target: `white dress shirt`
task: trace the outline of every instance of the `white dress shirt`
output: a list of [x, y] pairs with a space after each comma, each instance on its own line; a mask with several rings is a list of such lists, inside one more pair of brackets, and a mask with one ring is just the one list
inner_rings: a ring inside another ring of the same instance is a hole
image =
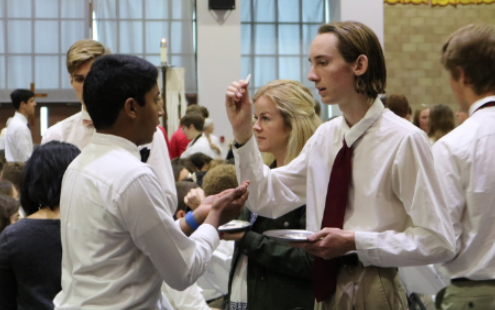
[[162, 309], [160, 287], [163, 280], [173, 289], [183, 290], [196, 281], [203, 272], [212, 252], [218, 245], [218, 233], [214, 227], [207, 224], [201, 225], [189, 238], [180, 230], [179, 223], [173, 221], [171, 207], [164, 204], [166, 200], [157, 178], [148, 165], [141, 163], [138, 148], [128, 140], [115, 136], [95, 133], [92, 141], [69, 166], [62, 181], [61, 205], [62, 265], [62, 290], [54, 299], [55, 309]]
[[200, 137], [196, 139], [193, 139], [188, 145], [185, 151], [181, 154], [180, 158], [187, 158], [192, 155], [196, 153], [202, 153], [214, 159], [218, 157], [218, 155], [212, 148], [211, 150], [210, 144], [203, 132]]
[[454, 256], [454, 233], [434, 167], [430, 144], [424, 132], [384, 107], [377, 98], [362, 119], [350, 129], [343, 117], [339, 117], [322, 125], [308, 141], [299, 156], [288, 165], [272, 170], [262, 164], [262, 160], [253, 137], [242, 147], [234, 150], [239, 181], [250, 180], [248, 206], [251, 211], [266, 217], [278, 217], [302, 205], [307, 204], [307, 230], [320, 231], [331, 169], [337, 152], [342, 148], [344, 136], [348, 146], [353, 146], [352, 177], [349, 187], [349, 196], [343, 229], [355, 231], [355, 242], [359, 259], [365, 266], [372, 265], [384, 267], [422, 265], [449, 260]]
[[[43, 137], [41, 144], [54, 140], [67, 142], [76, 145], [81, 151], [89, 144], [95, 132], [91, 119], [87, 111], [83, 109], [80, 112], [50, 127]], [[173, 173], [167, 146], [161, 131], [157, 128], [151, 143], [145, 146], [150, 149], [150, 156], [147, 162], [156, 174], [168, 199], [167, 206], [173, 207], [172, 212], [175, 213], [177, 202], [177, 196]]]
[[207, 304], [202, 294], [201, 288], [195, 283], [193, 284], [183, 291], [178, 291], [173, 289], [165, 283], [163, 282], [161, 288], [162, 292], [168, 300], [174, 310], [209, 310], [211, 309]]
[[459, 126], [434, 144], [433, 150], [436, 168], [441, 179], [447, 202], [448, 209], [451, 215], [456, 239], [456, 255], [454, 260], [442, 264], [453, 278], [465, 277], [474, 280], [480, 280], [495, 279], [495, 228], [494, 224], [495, 204], [495, 162], [493, 154], [495, 147], [495, 107], [488, 107], [475, 111], [483, 104], [490, 101], [495, 101], [495, 96], [490, 96], [476, 102], [471, 106], [469, 111], [470, 117]]
[[31, 132], [28, 126], [28, 121], [26, 117], [22, 114], [16, 111], [14, 116], [7, 127], [7, 131], [5, 139], [5, 157], [8, 162], [13, 162], [17, 161], [24, 162], [28, 160], [31, 155], [33, 151], [33, 144]]

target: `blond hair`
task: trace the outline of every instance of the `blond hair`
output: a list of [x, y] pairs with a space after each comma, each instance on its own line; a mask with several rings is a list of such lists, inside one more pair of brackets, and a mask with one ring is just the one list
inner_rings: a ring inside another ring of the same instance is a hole
[[[285, 80], [283, 79], [270, 82], [261, 87], [253, 97], [253, 103], [260, 97], [264, 97], [268, 99], [276, 105], [282, 116], [286, 127], [291, 130], [290, 136], [287, 146], [287, 153], [284, 162], [284, 166], [297, 157], [307, 141], [313, 134], [317, 128], [321, 124], [321, 120], [315, 112], [314, 103], [314, 99], [309, 89], [299, 82], [292, 80]], [[273, 155], [264, 155], [265, 164], [270, 164], [274, 159]]]
[[66, 64], [68, 72], [72, 75], [80, 66], [83, 63], [89, 60], [95, 59], [101, 56], [106, 55], [111, 53], [109, 49], [105, 48], [103, 44], [97, 41], [90, 39], [84, 39], [76, 42], [71, 46], [67, 52], [66, 59]]

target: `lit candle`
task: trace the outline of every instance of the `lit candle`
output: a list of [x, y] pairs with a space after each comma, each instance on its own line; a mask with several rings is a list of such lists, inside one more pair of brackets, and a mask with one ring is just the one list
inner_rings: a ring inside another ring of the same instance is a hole
[[162, 65], [166, 65], [168, 61], [167, 58], [167, 43], [165, 38], [162, 38], [160, 45], [160, 55], [161, 63]]

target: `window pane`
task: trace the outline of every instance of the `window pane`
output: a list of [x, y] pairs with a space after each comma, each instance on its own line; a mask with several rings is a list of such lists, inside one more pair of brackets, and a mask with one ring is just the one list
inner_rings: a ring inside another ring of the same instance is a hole
[[251, 1], [249, 0], [241, 0], [241, 22], [247, 22], [251, 21]]
[[6, 1], [7, 3], [7, 16], [10, 18], [30, 18], [32, 12], [30, 8], [31, 8], [31, 0], [18, 0], [12, 1]]
[[143, 17], [143, 9], [142, 11], [143, 5], [142, 0], [121, 0], [118, 2], [120, 5], [119, 10], [120, 8], [119, 14], [120, 18], [127, 19], [142, 19]]
[[119, 38], [120, 40], [119, 53], [130, 54], [134, 54], [143, 53], [143, 26], [141, 21], [135, 22], [126, 21], [119, 23], [120, 27], [120, 34]]
[[302, 20], [304, 22], [312, 22], [319, 23], [323, 24], [325, 19], [324, 4], [324, 0], [302, 0], [302, 9], [303, 7]]
[[117, 22], [113, 21], [99, 21], [97, 24], [98, 40], [104, 45], [112, 51], [112, 53], [118, 53], [120, 52], [117, 45]]
[[58, 0], [45, 0], [41, 1], [37, 0], [39, 1], [34, 1], [35, 7], [35, 18], [58, 18]]
[[279, 57], [279, 74], [278, 78], [281, 79], [290, 79], [298, 81], [301, 81], [301, 58], [299, 57]]
[[275, 31], [275, 25], [255, 25], [254, 41], [255, 47], [255, 54], [275, 54], [276, 50], [276, 40], [273, 39], [276, 38]]
[[[5, 46], [5, 41], [7, 41], [3, 38], [1, 38], [0, 41], [0, 53], [6, 53]], [[1, 22], [0, 23], [0, 34], [5, 34], [5, 30], [3, 21]], [[0, 79], [2, 78], [0, 75]], [[1, 2], [0, 4], [1, 6]]]
[[64, 18], [85, 18], [86, 13], [88, 9], [88, 0], [60, 0], [61, 4], [61, 17]]
[[[170, 38], [167, 38], [168, 33], [168, 23], [160, 21], [162, 22], [145, 22], [145, 26], [146, 36], [145, 38], [146, 42], [146, 48], [145, 52], [149, 53], [160, 54], [160, 42], [162, 38], [166, 38], [169, 46], [170, 46]], [[167, 51], [170, 53], [170, 50]]]
[[196, 92], [196, 73], [195, 62], [191, 60], [193, 56], [189, 55], [182, 56], [171, 56], [171, 63], [175, 66], [184, 68], [184, 74], [186, 93]]
[[58, 21], [35, 21], [35, 53], [41, 53], [39, 54], [48, 53], [58, 53], [59, 47], [59, 30]]
[[320, 25], [309, 25], [305, 24], [307, 25], [303, 25], [303, 44], [302, 42], [303, 47], [303, 51], [305, 55], [307, 55], [309, 50], [309, 47], [312, 41], [317, 34], [319, 29]]
[[[6, 87], [6, 62], [5, 64], [6, 57], [4, 56], [0, 56], [0, 89], [5, 89]], [[1, 2], [0, 4], [1, 6]]]
[[168, 8], [168, 1], [160, 0], [146, 0], [145, 3], [145, 15], [146, 19], [167, 19], [169, 15]]
[[182, 1], [182, 0], [171, 0], [172, 2], [172, 19], [182, 19], [183, 17], [182, 11], [186, 8], [182, 8], [187, 4]]
[[277, 57], [256, 57], [254, 61], [255, 61], [254, 76], [254, 80], [253, 80], [255, 88], [258, 88], [271, 81], [277, 79], [277, 72], [276, 67]]
[[60, 57], [56, 56], [35, 56], [35, 78], [36, 88], [41, 89], [55, 89], [59, 87], [59, 61]]
[[183, 24], [185, 21], [183, 22], [172, 22], [171, 25], [172, 29], [171, 30], [172, 37], [170, 39], [168, 48], [170, 53], [183, 53], [186, 51], [193, 51], [193, 39], [191, 35], [192, 31], [190, 28]]
[[32, 56], [11, 56], [7, 58], [8, 63], [7, 72], [8, 79], [6, 88], [10, 89], [23, 88], [29, 88], [30, 83], [33, 82], [32, 77], [33, 76], [32, 69]]
[[301, 0], [284, 0], [282, 1], [278, 1], [278, 21], [281, 22], [299, 22], [300, 20], [300, 6], [299, 1]]
[[146, 54], [148, 55], [145, 55], [144, 59], [157, 66], [160, 66], [161, 64], [160, 56], [158, 55], [152, 55]]
[[6, 0], [0, 0], [0, 18], [4, 18], [5, 16], [4, 17], [5, 12], [4, 11]]
[[61, 44], [61, 48], [60, 53], [65, 54], [72, 44], [79, 40], [86, 38], [85, 33], [85, 24], [83, 20], [79, 21], [75, 20], [73, 21], [61, 21], [61, 38], [60, 36]]
[[98, 19], [113, 19], [117, 18], [117, 7], [115, 4], [115, 0], [93, 0], [93, 9], [97, 20]]
[[[8, 53], [32, 53], [32, 42], [31, 37], [32, 33], [31, 28], [32, 22], [29, 20], [12, 20], [7, 22], [8, 31], [7, 32], [8, 37], [7, 44]], [[22, 40], [19, 38], [24, 38]]]
[[275, 21], [275, 0], [252, 0], [254, 3], [254, 12], [253, 21], [256, 22], [271, 22]]
[[300, 54], [301, 45], [300, 38], [300, 31], [298, 25], [279, 25], [279, 40], [278, 38], [279, 46], [279, 54]]
[[251, 42], [252, 38], [251, 33], [251, 24], [242, 24], [241, 27], [241, 38], [242, 42], [241, 47], [241, 54], [243, 55], [252, 53], [251, 52]]

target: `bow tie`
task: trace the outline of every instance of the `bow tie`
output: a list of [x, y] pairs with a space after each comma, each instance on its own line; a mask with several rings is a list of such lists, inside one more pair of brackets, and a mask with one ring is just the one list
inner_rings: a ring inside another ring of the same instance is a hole
[[150, 155], [150, 149], [145, 147], [140, 150], [141, 160], [144, 163], [146, 163]]

